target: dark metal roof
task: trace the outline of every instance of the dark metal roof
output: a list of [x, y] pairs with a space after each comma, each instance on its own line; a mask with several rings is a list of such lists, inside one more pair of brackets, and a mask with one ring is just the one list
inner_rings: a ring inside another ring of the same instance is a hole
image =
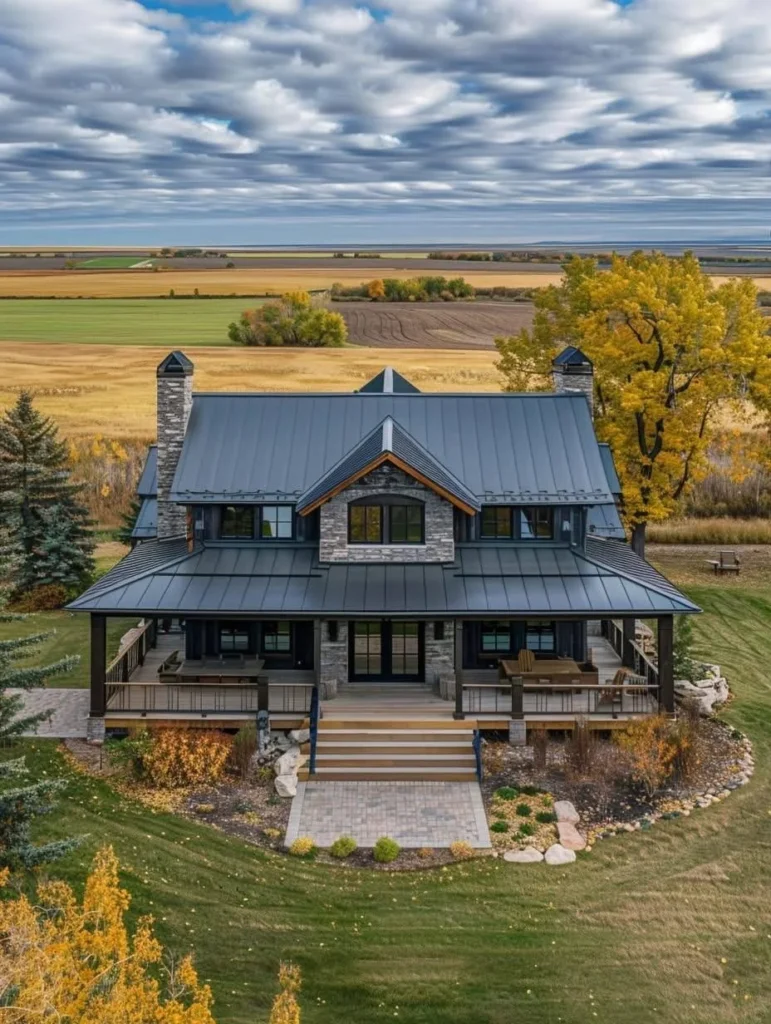
[[144, 498], [141, 505], [131, 534], [132, 538], [139, 540], [144, 540], [156, 537], [157, 533], [157, 499], [154, 497], [150, 498]]
[[297, 511], [301, 513], [306, 509], [320, 502], [347, 481], [362, 476], [374, 462], [391, 454], [467, 506], [478, 510], [480, 505], [474, 494], [399, 425], [389, 415], [371, 432], [349, 451], [339, 462], [323, 475], [297, 499]]
[[363, 438], [388, 416], [482, 503], [508, 503], [613, 504], [586, 398], [581, 393], [483, 394], [262, 394], [196, 394], [172, 491], [172, 500], [183, 503], [198, 502], [296, 500], [347, 454], [356, 438]]
[[606, 505], [600, 505], [589, 508], [587, 525], [589, 534], [621, 541], [626, 540], [626, 534], [616, 506]]
[[615, 465], [613, 454], [610, 445], [605, 443], [599, 443], [600, 454], [606, 474], [609, 488], [611, 492], [615, 497], [619, 497], [622, 493], [622, 489]]
[[193, 374], [194, 366], [191, 360], [182, 351], [176, 350], [170, 353], [157, 367], [157, 376], [189, 376]]
[[144, 498], [157, 496], [157, 445], [152, 445], [148, 447], [145, 463], [137, 485], [136, 492], [137, 496]]
[[585, 553], [575, 548], [548, 546], [459, 545], [455, 564], [320, 564], [313, 546], [283, 545], [205, 546], [187, 554], [183, 543], [150, 541], [141, 545], [93, 587], [70, 605], [70, 609], [105, 613], [321, 616], [402, 615], [496, 616], [500, 615], [571, 616], [649, 615], [690, 612], [700, 610], [646, 562], [619, 543], [591, 539]]
[[359, 389], [359, 393], [419, 393], [419, 389], [403, 376], [391, 367], [386, 367]]
[[553, 359], [553, 365], [557, 366], [572, 367], [586, 367], [591, 368], [593, 365], [591, 361], [581, 350], [573, 346], [568, 346]]

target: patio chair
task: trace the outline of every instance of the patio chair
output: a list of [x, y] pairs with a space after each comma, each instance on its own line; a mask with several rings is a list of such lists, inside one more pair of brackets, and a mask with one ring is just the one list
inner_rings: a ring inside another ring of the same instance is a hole
[[738, 574], [740, 571], [740, 561], [735, 551], [729, 550], [724, 550], [718, 552], [718, 559], [713, 559], [707, 560], [707, 564], [711, 565], [715, 574], [734, 573]]

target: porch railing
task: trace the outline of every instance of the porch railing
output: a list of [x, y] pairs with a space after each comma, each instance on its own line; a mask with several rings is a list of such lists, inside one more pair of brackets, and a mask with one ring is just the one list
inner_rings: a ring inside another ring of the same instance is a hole
[[315, 684], [286, 682], [246, 684], [172, 684], [129, 683], [107, 683], [107, 713], [125, 712], [143, 715], [161, 712], [205, 714], [253, 714], [261, 710], [267, 710], [272, 714], [309, 714]]
[[473, 747], [475, 758], [476, 771], [477, 779], [480, 784], [483, 780], [483, 774], [484, 770], [481, 752], [482, 736], [480, 729], [475, 729], [473, 737]]
[[650, 684], [642, 675], [639, 683], [617, 685], [609, 684], [577, 688], [566, 685], [541, 685], [537, 683], [522, 682], [521, 678], [487, 683], [462, 683], [462, 716], [498, 715], [515, 719], [533, 715], [557, 718], [561, 716], [612, 717], [629, 715], [654, 714], [658, 709], [658, 684]]
[[[635, 674], [644, 678], [652, 686], [659, 686], [659, 673], [657, 664], [643, 649], [636, 641], [630, 641], [632, 668]], [[603, 633], [619, 657], [624, 659], [624, 640], [622, 624], [616, 620], [603, 620]]]
[[144, 623], [127, 646], [121, 649], [105, 670], [105, 679], [107, 684], [123, 682], [127, 683], [131, 675], [138, 667], [144, 663], [148, 650], [156, 646], [157, 638], [157, 623], [155, 619], [150, 619]]

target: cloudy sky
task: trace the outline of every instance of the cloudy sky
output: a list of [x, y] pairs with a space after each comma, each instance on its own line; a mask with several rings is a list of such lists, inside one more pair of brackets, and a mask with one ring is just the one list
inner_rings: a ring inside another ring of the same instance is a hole
[[277, 244], [328, 243], [740, 238], [769, 239], [771, 220], [771, 0], [376, 0], [376, 5], [339, 0], [0, 0], [0, 244], [185, 242]]

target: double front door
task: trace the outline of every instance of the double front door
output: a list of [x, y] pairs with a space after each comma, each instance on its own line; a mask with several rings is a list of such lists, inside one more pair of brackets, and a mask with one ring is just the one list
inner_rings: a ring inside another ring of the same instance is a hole
[[352, 621], [349, 633], [349, 676], [351, 680], [393, 681], [422, 681], [424, 677], [424, 632], [422, 623], [382, 620]]

